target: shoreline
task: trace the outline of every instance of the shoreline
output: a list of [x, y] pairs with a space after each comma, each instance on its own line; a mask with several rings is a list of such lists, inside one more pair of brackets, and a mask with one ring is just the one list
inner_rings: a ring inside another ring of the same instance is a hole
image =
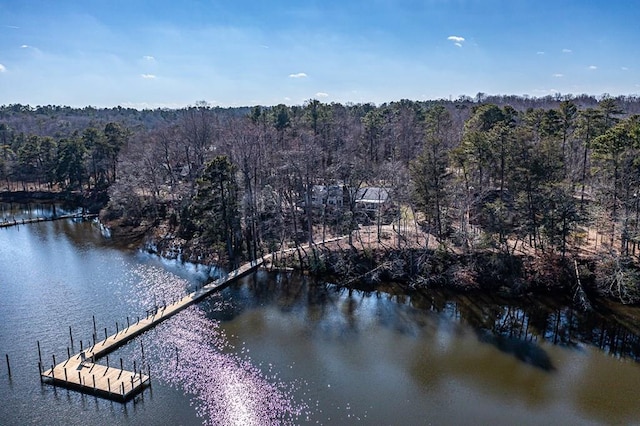
[[[304, 250], [294, 250], [284, 256], [277, 256], [272, 263], [272, 267], [298, 270], [313, 276], [334, 278], [339, 286], [372, 291], [384, 283], [392, 282], [406, 294], [436, 288], [442, 288], [466, 294], [478, 291], [515, 298], [527, 295], [553, 295], [564, 298], [574, 307], [580, 310], [588, 310], [602, 298], [624, 305], [636, 306], [640, 301], [631, 297], [626, 301], [622, 294], [615, 294], [613, 286], [608, 289], [597, 283], [598, 269], [604, 261], [601, 253], [589, 253], [584, 250], [578, 255], [561, 258], [559, 254], [539, 253], [507, 254], [488, 249], [460, 253], [438, 248], [414, 246], [397, 247], [394, 241], [383, 242], [375, 237], [371, 243], [371, 229], [362, 228], [362, 232], [369, 235], [367, 243], [363, 241], [359, 230], [354, 230], [352, 242], [334, 242]], [[167, 220], [142, 220], [136, 224], [128, 224], [118, 220], [108, 220], [104, 203], [97, 209], [101, 194], [68, 193], [45, 191], [0, 192], [0, 202], [75, 202], [83, 207], [92, 204], [92, 208], [101, 211], [101, 222], [110, 232], [112, 241], [130, 248], [139, 248], [169, 259], [218, 266], [221, 262], [215, 251], [196, 240], [179, 238], [176, 226], [171, 226]]]

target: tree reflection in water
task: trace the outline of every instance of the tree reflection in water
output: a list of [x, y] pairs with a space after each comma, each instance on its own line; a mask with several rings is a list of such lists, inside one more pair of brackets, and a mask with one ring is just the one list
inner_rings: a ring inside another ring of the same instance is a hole
[[[403, 333], [415, 335], [420, 328], [429, 326], [429, 321], [424, 319], [423, 314], [435, 315], [440, 319], [454, 320], [475, 330], [480, 340], [516, 357], [522, 361], [546, 370], [553, 370], [553, 366], [539, 343], [546, 342], [571, 348], [578, 348], [583, 345], [592, 345], [611, 355], [640, 361], [640, 330], [636, 324], [640, 313], [637, 308], [621, 307], [611, 304], [597, 304], [592, 312], [582, 313], [565, 304], [545, 296], [510, 299], [482, 294], [462, 294], [440, 289], [434, 289], [410, 295], [394, 293], [394, 287], [391, 283], [376, 292], [366, 292], [339, 287], [334, 284], [289, 272], [271, 273], [264, 272], [249, 279], [246, 286], [229, 289], [235, 299], [240, 298], [259, 305], [275, 300], [282, 311], [306, 309], [309, 322], [319, 324], [326, 320], [329, 313], [333, 313], [342, 296], [347, 295], [347, 303], [338, 310], [344, 318], [342, 327], [357, 332], [358, 316], [362, 314], [357, 308], [360, 300], [369, 296], [392, 300], [405, 309], [395, 309], [393, 316], [378, 311], [377, 322]], [[228, 319], [240, 313], [224, 311], [217, 314]], [[229, 309], [247, 309], [249, 305], [234, 303]]]

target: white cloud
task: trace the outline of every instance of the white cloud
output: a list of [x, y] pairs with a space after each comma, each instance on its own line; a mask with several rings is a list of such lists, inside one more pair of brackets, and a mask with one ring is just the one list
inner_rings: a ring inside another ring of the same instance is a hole
[[587, 68], [591, 70], [596, 70], [597, 68], [597, 66], [593, 65], [591, 65]]
[[297, 73], [291, 74], [288, 76], [291, 78], [306, 78], [307, 76], [307, 74], [303, 72], [299, 72], [301, 73]]
[[322, 92], [318, 92], [314, 95], [317, 96], [319, 98], [325, 98], [329, 96], [329, 94], [327, 93]]
[[24, 49], [31, 47], [29, 45], [25, 44], [24, 44], [20, 46], [23, 50]]
[[628, 71], [629, 69], [630, 68], [624, 66], [620, 68], [624, 71]]
[[564, 74], [558, 73], [554, 74], [553, 73], [553, 77], [560, 78], [564, 77]]
[[461, 43], [465, 41], [465, 38], [460, 36], [449, 36], [447, 39], [456, 43]]
[[143, 55], [143, 59], [147, 60], [148, 61], [155, 61], [155, 58], [154, 57], [149, 55], [145, 55], [144, 57]]
[[543, 51], [537, 51], [536, 54], [539, 55], [543, 55], [546, 53]]
[[156, 75], [152, 74], [141, 74], [141, 77], [144, 79], [155, 79], [156, 77]]
[[563, 50], [562, 48], [562, 53], [572, 53], [572, 50], [570, 49], [564, 48]]
[[6, 67], [2, 64], [0, 64], [0, 73], [6, 72]]
[[465, 38], [460, 36], [456, 36], [452, 35], [453, 36], [449, 36], [447, 39], [454, 42], [454, 45], [460, 48], [462, 48], [462, 44], [465, 40]]

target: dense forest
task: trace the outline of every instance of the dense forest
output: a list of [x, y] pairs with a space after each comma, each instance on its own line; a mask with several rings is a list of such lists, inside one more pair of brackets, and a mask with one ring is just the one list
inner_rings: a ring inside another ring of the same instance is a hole
[[332, 236], [347, 235], [346, 247], [360, 246], [356, 258], [362, 271], [334, 253], [313, 253], [304, 266], [316, 272], [331, 272], [351, 278], [404, 280], [411, 289], [454, 281], [456, 287], [475, 288], [484, 282], [501, 289], [507, 281], [511, 292], [522, 293], [536, 288], [549, 291], [560, 288], [583, 295], [584, 289], [631, 304], [640, 301], [637, 261], [640, 239], [640, 97], [560, 96], [540, 98], [478, 95], [474, 98], [420, 102], [405, 100], [383, 104], [325, 104], [313, 99], [300, 106], [218, 108], [204, 102], [179, 110], [104, 109], [14, 105], [0, 107], [0, 191], [44, 191], [104, 194], [105, 206], [101, 218], [118, 235], [148, 236], [159, 251], [198, 261], [234, 264], [286, 246], [324, 241]]

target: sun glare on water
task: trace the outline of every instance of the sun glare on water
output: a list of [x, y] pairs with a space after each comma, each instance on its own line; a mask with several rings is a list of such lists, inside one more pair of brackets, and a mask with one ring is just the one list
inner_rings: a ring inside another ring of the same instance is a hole
[[[310, 413], [307, 404], [294, 401], [293, 392], [301, 385], [280, 381], [270, 369], [264, 372], [253, 364], [244, 348], [237, 349], [232, 347], [218, 321], [207, 318], [205, 312], [197, 306], [192, 306], [156, 327], [144, 336], [145, 342], [150, 338], [155, 344], [144, 346], [148, 357], [153, 359], [152, 369], [155, 373], [155, 378], [192, 396], [192, 404], [206, 424], [245, 425], [295, 424], [297, 419]], [[140, 276], [141, 296], [139, 302], [147, 309], [150, 301], [164, 298], [170, 300], [183, 295], [188, 282], [158, 268], [142, 267], [135, 273]], [[225, 303], [220, 299], [216, 304]]]

